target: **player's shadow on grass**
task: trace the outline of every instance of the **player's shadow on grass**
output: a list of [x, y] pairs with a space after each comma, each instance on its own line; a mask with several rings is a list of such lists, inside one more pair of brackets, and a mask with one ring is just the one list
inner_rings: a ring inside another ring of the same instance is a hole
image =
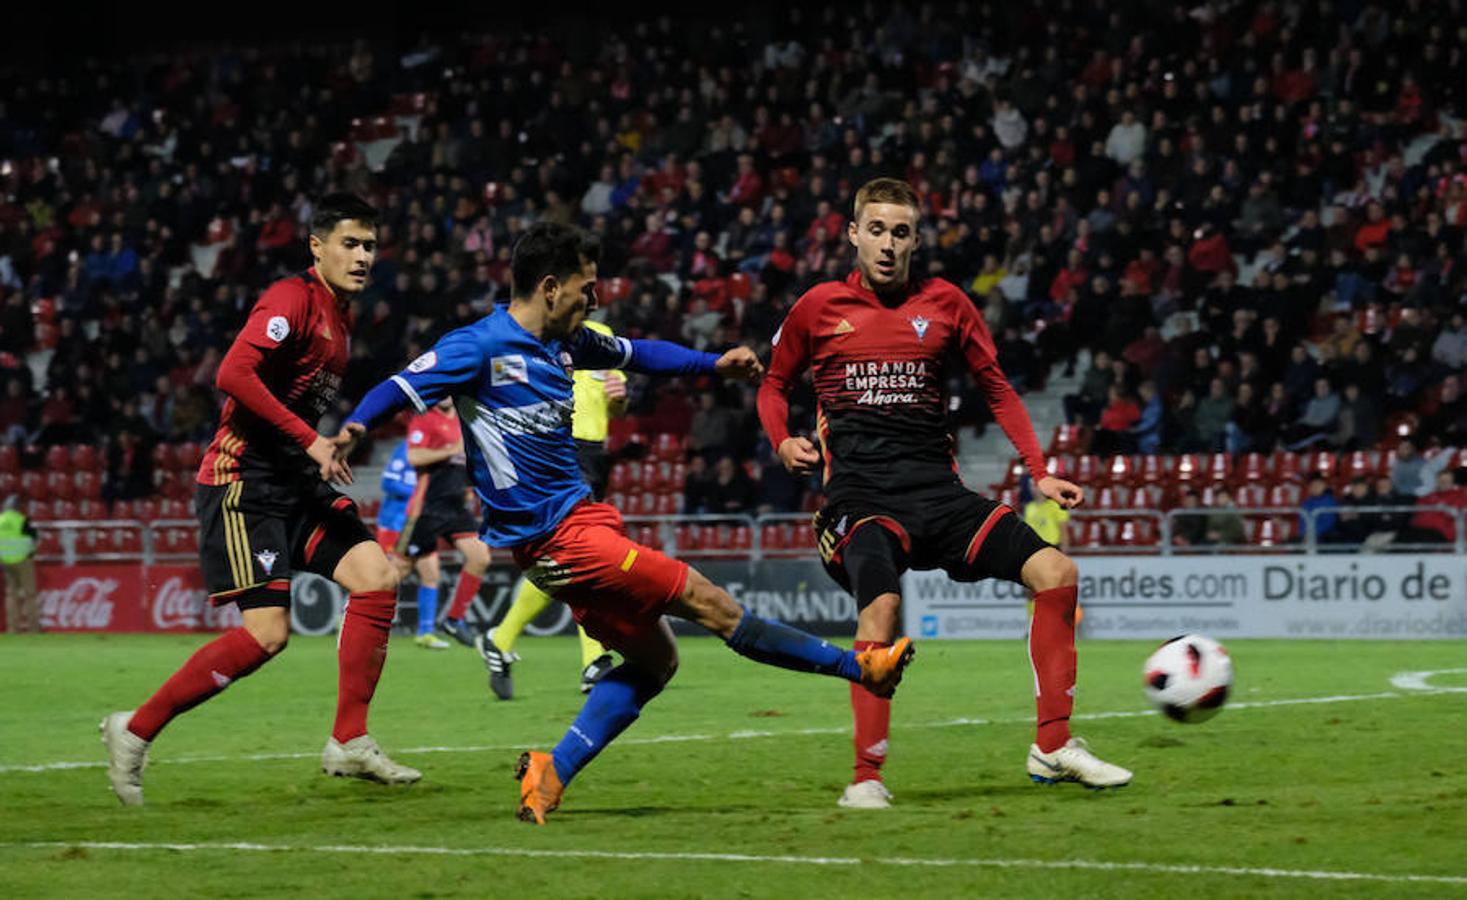
[[1035, 796], [1041, 787], [1026, 780], [1022, 782], [983, 782], [919, 789], [901, 788], [898, 792], [898, 800], [905, 806], [907, 801], [943, 803], [945, 805], [954, 801], [969, 801], [977, 799], [1022, 796], [1028, 797]]
[[763, 814], [768, 812], [767, 805], [725, 803], [701, 805], [681, 803], [674, 805], [643, 805], [627, 807], [612, 807], [593, 809], [559, 810], [553, 814], [555, 818], [570, 817], [589, 819], [602, 817], [625, 818], [642, 818], [669, 814], [710, 813], [740, 813]]

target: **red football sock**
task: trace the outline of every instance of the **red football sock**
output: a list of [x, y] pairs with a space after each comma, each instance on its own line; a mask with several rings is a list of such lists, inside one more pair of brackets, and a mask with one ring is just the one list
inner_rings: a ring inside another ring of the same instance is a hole
[[396, 608], [396, 590], [353, 592], [349, 598], [338, 641], [338, 667], [339, 671], [338, 702], [333, 737], [343, 743], [367, 733], [368, 709], [385, 662], [389, 634]]
[[464, 619], [469, 606], [477, 594], [482, 581], [482, 575], [475, 575], [463, 570], [456, 585], [447, 617], [451, 619], [460, 620]]
[[[880, 770], [887, 756], [891, 702], [889, 698], [878, 697], [857, 683], [851, 682], [850, 687], [850, 697], [854, 720], [854, 736], [855, 758], [853, 783], [872, 779], [881, 780]], [[853, 646], [857, 653], [868, 649], [891, 647], [891, 642], [865, 641], [856, 640]]]
[[1069, 721], [1072, 711], [1077, 669], [1075, 638], [1077, 586], [1071, 585], [1034, 593], [1034, 612], [1029, 633], [1029, 655], [1035, 678], [1038, 723], [1036, 742], [1042, 752], [1050, 752], [1064, 745], [1070, 738]]
[[134, 714], [128, 723], [128, 730], [142, 739], [151, 741], [171, 719], [191, 709], [224, 690], [231, 682], [247, 676], [271, 657], [245, 628], [237, 627], [226, 632], [196, 651]]

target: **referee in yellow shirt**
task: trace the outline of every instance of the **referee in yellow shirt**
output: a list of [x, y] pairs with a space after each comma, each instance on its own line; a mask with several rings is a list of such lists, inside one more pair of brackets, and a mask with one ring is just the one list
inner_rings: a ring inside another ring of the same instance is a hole
[[[1065, 526], [1071, 518], [1069, 511], [1054, 501], [1042, 496], [1034, 495], [1027, 475], [1022, 481], [1020, 487], [1020, 502], [1023, 520], [1046, 542], [1054, 546], [1062, 548], [1065, 541]], [[1083, 616], [1083, 611], [1077, 602], [1076, 611], [1076, 624], [1080, 622]], [[1033, 599], [1026, 602], [1031, 618], [1033, 613]]]
[[[606, 447], [610, 417], [624, 415], [627, 403], [626, 378], [620, 370], [576, 370], [573, 377], [573, 401], [572, 432], [577, 446], [579, 466], [597, 502], [604, 498], [613, 461]], [[488, 670], [491, 690], [501, 701], [513, 698], [512, 664], [520, 658], [512, 649], [525, 627], [549, 605], [552, 598], [522, 578], [515, 601], [497, 626], [479, 636], [476, 644]], [[591, 638], [578, 626], [582, 653], [581, 692], [586, 693], [615, 665], [612, 657], [599, 642]], [[609, 335], [612, 329], [599, 322], [587, 320], [583, 326]]]

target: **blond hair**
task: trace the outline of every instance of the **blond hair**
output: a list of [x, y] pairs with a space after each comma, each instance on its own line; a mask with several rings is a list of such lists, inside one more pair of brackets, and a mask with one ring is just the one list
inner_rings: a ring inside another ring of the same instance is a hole
[[918, 195], [914, 188], [904, 180], [886, 177], [879, 177], [866, 182], [857, 192], [854, 199], [854, 218], [859, 219], [861, 211], [867, 203], [886, 203], [911, 207], [920, 218], [921, 205]]

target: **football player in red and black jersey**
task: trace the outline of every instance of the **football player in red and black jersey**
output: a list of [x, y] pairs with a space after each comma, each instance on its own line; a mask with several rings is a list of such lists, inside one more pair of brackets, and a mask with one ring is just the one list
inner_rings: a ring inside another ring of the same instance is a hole
[[286, 646], [290, 628], [290, 579], [295, 571], [309, 571], [334, 579], [351, 593], [338, 640], [339, 682], [336, 721], [322, 756], [323, 772], [391, 783], [416, 782], [421, 774], [386, 757], [367, 733], [367, 711], [385, 660], [390, 626], [395, 612], [398, 574], [359, 516], [354, 502], [331, 487], [331, 482], [351, 483], [351, 470], [335, 457], [335, 442], [317, 433], [315, 424], [336, 399], [349, 356], [349, 303], [366, 285], [376, 252], [376, 210], [356, 195], [334, 194], [323, 197], [313, 212], [309, 245], [315, 264], [305, 272], [275, 283], [260, 297], [220, 365], [216, 386], [226, 395], [217, 432], [201, 464], [196, 480], [202, 569], [213, 603], [238, 605], [243, 623], [202, 647], [136, 711], [109, 714], [100, 727], [110, 756], [109, 779], [125, 805], [142, 805], [141, 776], [150, 743], [169, 721], [256, 670]]
[[[1078, 781], [1095, 788], [1128, 784], [1131, 772], [1097, 759], [1068, 731], [1076, 676], [1075, 625], [1078, 571], [1072, 559], [1040, 538], [1006, 506], [968, 490], [957, 475], [953, 437], [946, 424], [946, 365], [960, 359], [981, 387], [997, 421], [1018, 450], [1040, 493], [1071, 509], [1084, 500], [1081, 488], [1047, 473], [1043, 453], [1023, 404], [999, 368], [994, 341], [972, 300], [945, 279], [914, 277], [908, 269], [919, 238], [920, 200], [905, 181], [879, 177], [857, 191], [848, 236], [856, 250], [857, 268], [844, 281], [820, 283], [797, 300], [775, 337], [771, 363], [758, 395], [759, 416], [782, 463], [794, 474], [822, 471], [826, 501], [815, 520], [819, 549], [828, 573], [855, 597], [859, 609], [856, 650], [887, 645], [898, 637], [901, 620], [900, 576], [907, 569], [942, 569], [959, 582], [1001, 577], [1033, 591], [1034, 609], [1028, 644], [1036, 684], [1038, 728], [1026, 767], [1036, 782]], [[851, 699], [855, 722], [856, 775], [839, 802], [844, 807], [885, 808], [891, 799], [879, 771], [887, 754], [890, 702], [853, 685]], [[819, 446], [788, 430], [788, 392], [806, 369], [813, 370]]]

